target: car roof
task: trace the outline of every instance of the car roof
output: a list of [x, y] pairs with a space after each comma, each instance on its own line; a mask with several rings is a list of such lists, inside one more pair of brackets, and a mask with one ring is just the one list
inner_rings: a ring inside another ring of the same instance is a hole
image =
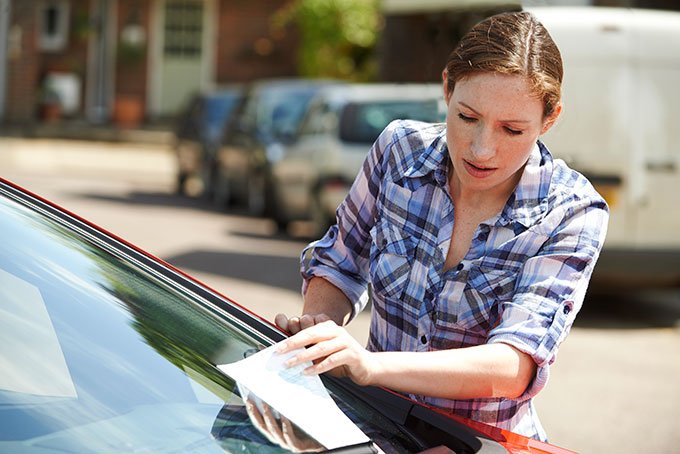
[[334, 103], [345, 103], [361, 101], [409, 100], [417, 100], [436, 99], [443, 98], [443, 89], [441, 83], [408, 83], [404, 84], [394, 83], [367, 83], [363, 84], [351, 84], [328, 87], [321, 89], [316, 98], [322, 97]]
[[298, 89], [303, 87], [307, 87], [311, 88], [342, 84], [346, 82], [330, 79], [317, 79], [295, 78], [274, 78], [270, 79], [259, 79], [252, 82], [249, 86], [249, 91], [266, 91], [272, 89]]

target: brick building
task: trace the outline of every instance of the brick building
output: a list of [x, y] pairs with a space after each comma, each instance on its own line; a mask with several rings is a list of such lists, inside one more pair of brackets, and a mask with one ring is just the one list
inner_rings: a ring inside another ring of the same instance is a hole
[[6, 44], [0, 52], [0, 120], [9, 123], [25, 124], [50, 118], [53, 104], [61, 107], [55, 115], [83, 118], [94, 123], [105, 123], [131, 114], [133, 122], [143, 119], [151, 120], [173, 115], [191, 92], [212, 86], [261, 78], [296, 75], [296, 38], [294, 30], [272, 31], [269, 17], [288, 0], [0, 0], [0, 43]]
[[[296, 53], [298, 36], [292, 26], [285, 30], [271, 29], [271, 16], [290, 0], [0, 0], [0, 82], [0, 123], [28, 124], [48, 120], [55, 115], [85, 119], [92, 123], [120, 122], [129, 124], [172, 116], [190, 93], [216, 85], [253, 80], [257, 78], [295, 76], [297, 72]], [[521, 0], [381, 0], [384, 24], [378, 49], [379, 79], [385, 81], [438, 81], [447, 55], [463, 33], [479, 20], [496, 12], [521, 9]], [[680, 9], [676, 0], [529, 0], [533, 3]]]

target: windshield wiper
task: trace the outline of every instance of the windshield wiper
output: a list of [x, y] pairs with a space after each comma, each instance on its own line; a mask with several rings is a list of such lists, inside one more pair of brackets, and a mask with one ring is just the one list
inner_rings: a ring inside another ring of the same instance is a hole
[[421, 442], [425, 441], [428, 445], [424, 448], [444, 445], [458, 453], [507, 453], [507, 450], [484, 434], [474, 429], [426, 407], [417, 404], [404, 397], [383, 388], [373, 387], [362, 387], [355, 384], [348, 379], [323, 376], [338, 386], [359, 397], [376, 411], [416, 436]]

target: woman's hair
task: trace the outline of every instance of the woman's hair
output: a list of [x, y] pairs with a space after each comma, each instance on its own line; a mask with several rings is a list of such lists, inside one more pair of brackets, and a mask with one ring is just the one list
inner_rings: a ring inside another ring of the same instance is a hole
[[551, 115], [561, 99], [561, 85], [563, 77], [562, 59], [559, 50], [546, 29], [530, 12], [515, 12], [497, 14], [482, 21], [473, 27], [460, 41], [449, 57], [446, 68], [447, 72], [447, 82], [449, 94], [453, 92], [456, 82], [479, 72], [494, 72], [512, 75], [520, 75], [526, 77], [532, 85], [532, 90], [544, 105], [544, 117]]

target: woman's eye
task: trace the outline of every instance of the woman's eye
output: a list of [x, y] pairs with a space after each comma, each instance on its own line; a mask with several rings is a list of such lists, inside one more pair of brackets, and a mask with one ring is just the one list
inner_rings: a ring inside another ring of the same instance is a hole
[[504, 128], [509, 135], [514, 135], [512, 136], [520, 135], [524, 132], [520, 130], [516, 130], [508, 127], [504, 127]]
[[472, 117], [467, 116], [461, 113], [459, 113], [458, 116], [461, 120], [467, 123], [472, 123], [476, 121], [476, 119]]

